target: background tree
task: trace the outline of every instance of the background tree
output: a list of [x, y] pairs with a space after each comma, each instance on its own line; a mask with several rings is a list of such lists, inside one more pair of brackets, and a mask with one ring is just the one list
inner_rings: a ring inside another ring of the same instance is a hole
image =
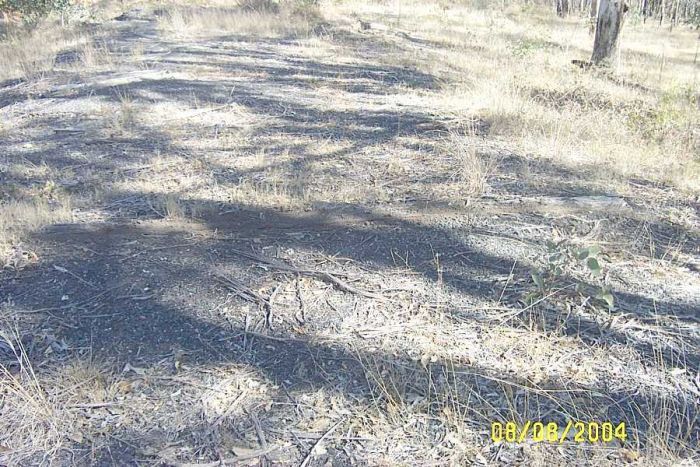
[[618, 49], [618, 45], [619, 35], [622, 28], [624, 14], [626, 7], [623, 0], [599, 0], [593, 52], [591, 62], [595, 65], [603, 65], [607, 64]]
[[595, 32], [595, 28], [597, 20], [598, 0], [590, 0], [589, 17], [589, 34], [593, 34]]
[[52, 11], [57, 11], [61, 13], [61, 19], [63, 23], [63, 13], [71, 5], [71, 0], [0, 0], [0, 13], [7, 14], [13, 14], [18, 15], [27, 23], [34, 23], [40, 18], [46, 15]]
[[556, 11], [558, 16], [560, 17], [564, 17], [568, 15], [569, 13], [570, 6], [569, 4], [569, 0], [555, 0]]

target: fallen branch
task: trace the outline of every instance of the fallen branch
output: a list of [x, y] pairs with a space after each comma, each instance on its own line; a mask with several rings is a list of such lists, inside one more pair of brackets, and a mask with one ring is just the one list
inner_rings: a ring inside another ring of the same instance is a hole
[[389, 300], [380, 294], [359, 289], [340, 279], [332, 273], [305, 268], [299, 268], [292, 266], [258, 255], [238, 250], [228, 250], [232, 253], [263, 264], [268, 267], [276, 269], [285, 272], [307, 275], [328, 283], [343, 291], [369, 298], [380, 300]]
[[251, 289], [244, 284], [236, 280], [218, 274], [213, 277], [226, 288], [231, 291], [244, 300], [258, 304], [265, 314], [265, 323], [268, 328], [272, 329], [271, 315], [272, 313], [272, 306], [271, 302], [278, 289], [275, 289], [271, 295], [269, 300]]
[[240, 281], [217, 274], [214, 276], [216, 280], [229, 290], [233, 292], [241, 298], [248, 301], [264, 306], [269, 306], [270, 304], [269, 300], [248, 287]]

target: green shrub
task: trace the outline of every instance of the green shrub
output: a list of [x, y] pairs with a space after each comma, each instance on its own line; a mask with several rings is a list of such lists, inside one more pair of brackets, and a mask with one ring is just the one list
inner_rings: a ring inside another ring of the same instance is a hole
[[[547, 241], [547, 259], [545, 267], [531, 272], [532, 281], [536, 287], [525, 296], [526, 303], [533, 304], [554, 295], [555, 293], [573, 289], [574, 293], [584, 299], [584, 303], [592, 305], [596, 302], [603, 304], [612, 312], [615, 308], [615, 300], [610, 288], [606, 283], [606, 271], [604, 265], [610, 258], [597, 246], [577, 247], [566, 240], [562, 240], [558, 242]], [[577, 276], [587, 276], [592, 285], [575, 278]]]
[[29, 23], [34, 23], [42, 17], [53, 11], [63, 12], [69, 8], [73, 0], [0, 0], [0, 12], [15, 12], [20, 14], [24, 22]]

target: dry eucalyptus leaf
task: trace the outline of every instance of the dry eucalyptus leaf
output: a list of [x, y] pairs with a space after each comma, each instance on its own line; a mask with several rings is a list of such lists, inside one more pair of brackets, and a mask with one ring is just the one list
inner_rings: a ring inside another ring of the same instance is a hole
[[122, 394], [127, 394], [131, 392], [132, 392], [133, 388], [131, 382], [124, 380], [117, 382], [116, 387], [117, 391]]
[[634, 462], [640, 459], [641, 457], [640, 453], [636, 451], [634, 451], [627, 449], [623, 449], [622, 451], [622, 455], [623, 459], [627, 462]]

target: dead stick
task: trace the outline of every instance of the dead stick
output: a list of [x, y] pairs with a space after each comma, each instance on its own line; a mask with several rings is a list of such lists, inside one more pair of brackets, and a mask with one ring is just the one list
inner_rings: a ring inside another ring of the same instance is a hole
[[258, 255], [237, 250], [229, 250], [230, 252], [264, 264], [270, 267], [287, 272], [308, 275], [330, 283], [341, 290], [369, 298], [381, 300], [387, 300], [387, 298], [379, 294], [358, 289], [337, 277], [331, 273], [322, 271], [318, 271], [310, 269], [293, 267]]
[[317, 440], [314, 444], [309, 452], [306, 456], [303, 461], [300, 465], [300, 467], [306, 467], [310, 460], [313, 452], [320, 443], [328, 437], [344, 420], [343, 418], [337, 422]]
[[72, 272], [65, 268], [54, 264], [53, 267], [56, 271], [68, 274], [77, 279], [81, 282], [93, 288], [95, 288], [94, 284], [84, 279], [77, 274]]
[[99, 402], [95, 403], [76, 404], [72, 405], [66, 407], [68, 408], [94, 409], [113, 406], [118, 405], [117, 403], [113, 402]]
[[22, 314], [27, 314], [44, 312], [65, 310], [73, 307], [77, 307], [85, 305], [110, 292], [118, 288], [122, 287], [121, 283], [120, 285], [107, 289], [100, 293], [80, 302], [54, 307], [50, 307], [32, 310], [22, 310], [16, 311], [13, 313]]

